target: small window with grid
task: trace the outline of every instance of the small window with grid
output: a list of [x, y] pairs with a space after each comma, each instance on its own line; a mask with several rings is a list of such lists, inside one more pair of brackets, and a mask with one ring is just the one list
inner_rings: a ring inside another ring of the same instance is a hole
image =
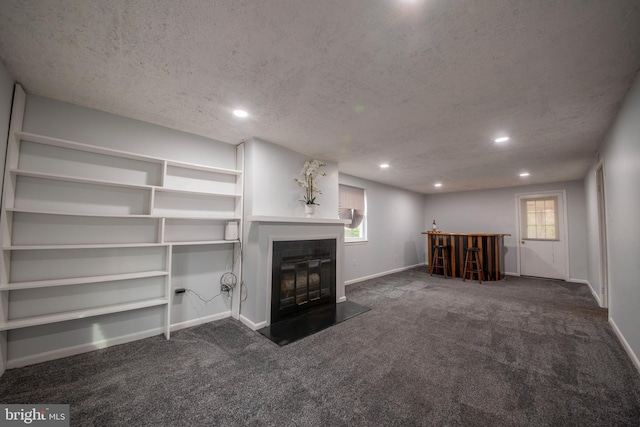
[[558, 218], [557, 205], [558, 207], [557, 197], [544, 197], [546, 198], [523, 199], [521, 208], [522, 216], [522, 234], [524, 240], [558, 240]]

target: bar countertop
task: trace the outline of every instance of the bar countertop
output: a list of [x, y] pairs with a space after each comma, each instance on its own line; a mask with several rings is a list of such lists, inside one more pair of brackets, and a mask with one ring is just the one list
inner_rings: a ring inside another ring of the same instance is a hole
[[488, 233], [464, 233], [454, 232], [428, 231], [426, 232], [422, 232], [422, 234], [442, 235], [459, 236], [479, 236], [483, 237], [488, 236], [486, 237], [501, 236], [511, 236], [511, 234]]

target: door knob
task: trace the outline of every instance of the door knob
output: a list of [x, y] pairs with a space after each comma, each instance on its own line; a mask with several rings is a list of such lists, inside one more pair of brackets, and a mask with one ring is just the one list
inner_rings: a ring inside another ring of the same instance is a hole
[[521, 240], [521, 244], [525, 244], [525, 241], [523, 240]]

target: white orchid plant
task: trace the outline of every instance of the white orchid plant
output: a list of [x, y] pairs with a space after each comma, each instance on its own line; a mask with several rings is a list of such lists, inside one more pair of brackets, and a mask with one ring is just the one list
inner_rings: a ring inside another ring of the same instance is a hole
[[301, 201], [308, 205], [318, 205], [316, 202], [316, 195], [322, 194], [316, 183], [316, 178], [327, 175], [319, 169], [326, 165], [322, 162], [316, 159], [305, 162], [305, 163], [300, 173], [300, 178], [295, 179], [299, 186], [304, 189], [304, 195]]

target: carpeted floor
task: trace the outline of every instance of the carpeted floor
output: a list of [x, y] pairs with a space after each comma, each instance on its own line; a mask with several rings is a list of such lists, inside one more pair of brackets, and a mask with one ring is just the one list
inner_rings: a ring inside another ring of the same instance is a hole
[[236, 321], [227, 319], [174, 333], [171, 341], [156, 337], [43, 364], [7, 371], [0, 380], [0, 403], [70, 403], [72, 425], [137, 426], [419, 426], [640, 426], [640, 377], [608, 324], [605, 310], [598, 308], [586, 285], [510, 277], [500, 282], [484, 283], [429, 277], [424, 267], [347, 286], [347, 299], [371, 307], [370, 311], [282, 348]]

